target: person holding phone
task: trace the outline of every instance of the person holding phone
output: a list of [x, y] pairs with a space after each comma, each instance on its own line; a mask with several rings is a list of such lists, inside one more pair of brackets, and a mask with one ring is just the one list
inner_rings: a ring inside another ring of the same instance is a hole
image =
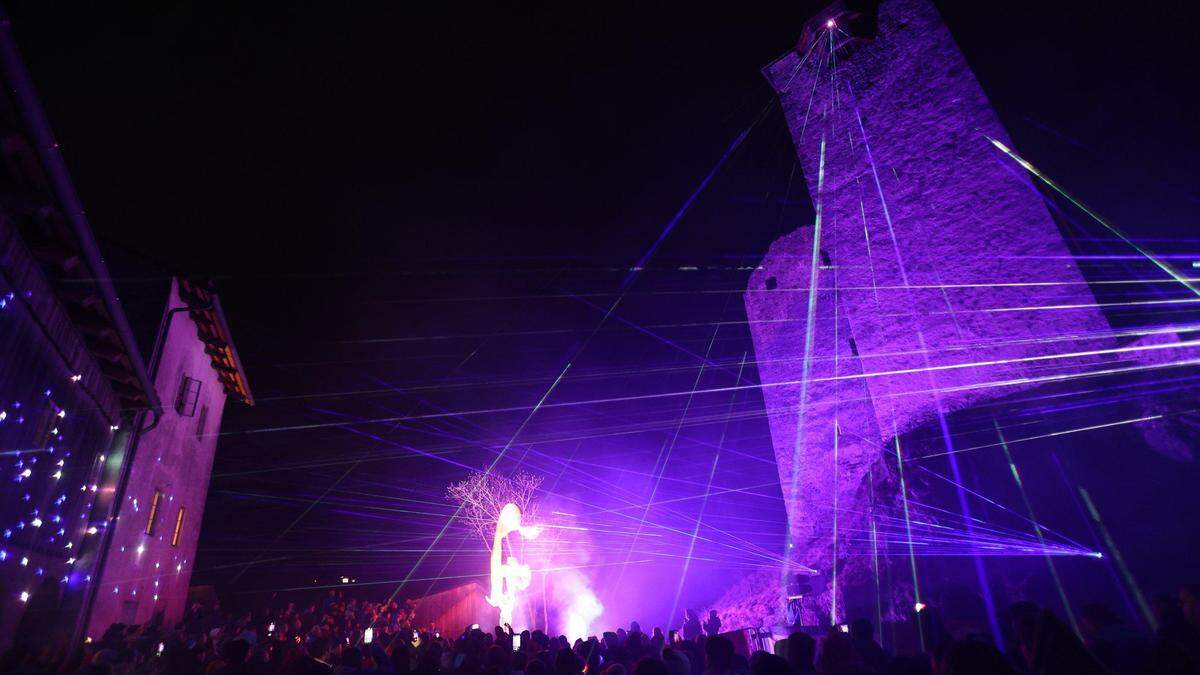
[[685, 640], [689, 641], [693, 641], [703, 633], [703, 629], [698, 615], [695, 609], [686, 609], [684, 615], [684, 622], [681, 631]]

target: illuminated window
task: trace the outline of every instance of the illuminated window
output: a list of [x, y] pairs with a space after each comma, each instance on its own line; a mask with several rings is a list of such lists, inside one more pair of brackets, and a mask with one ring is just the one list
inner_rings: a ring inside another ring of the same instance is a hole
[[162, 490], [156, 490], [150, 505], [145, 533], [148, 535], [153, 535], [156, 527], [157, 516], [162, 502], [163, 494]]
[[181, 538], [182, 531], [185, 518], [186, 509], [181, 506], [178, 511], [173, 533], [172, 535], [171, 544], [173, 547], [177, 547]]

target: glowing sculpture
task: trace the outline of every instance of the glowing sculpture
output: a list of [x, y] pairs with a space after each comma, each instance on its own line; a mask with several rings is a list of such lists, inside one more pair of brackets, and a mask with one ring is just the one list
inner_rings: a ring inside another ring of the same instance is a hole
[[511, 551], [505, 560], [502, 544], [511, 532], [519, 532], [524, 538], [533, 539], [539, 535], [540, 528], [532, 526], [521, 526], [522, 513], [520, 507], [510, 501], [501, 510], [497, 518], [490, 562], [490, 592], [487, 598], [489, 604], [499, 609], [501, 625], [512, 624], [517, 593], [529, 587], [531, 580], [531, 571], [528, 565], [521, 564]]

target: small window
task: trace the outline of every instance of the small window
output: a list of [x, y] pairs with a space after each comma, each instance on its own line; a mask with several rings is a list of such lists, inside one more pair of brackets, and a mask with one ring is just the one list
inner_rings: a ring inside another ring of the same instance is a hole
[[162, 490], [155, 490], [149, 510], [145, 534], [153, 536], [156, 526], [157, 515], [160, 509], [163, 496]]
[[178, 546], [181, 538], [183, 526], [185, 520], [186, 508], [181, 506], [178, 511], [176, 521], [173, 532], [171, 542], [171, 546], [176, 547]]
[[181, 381], [175, 404], [176, 411], [182, 416], [191, 417], [195, 414], [202, 383], [198, 380], [185, 375]]
[[206, 431], [206, 425], [208, 410], [208, 406], [205, 405], [201, 407], [197, 421], [196, 432], [196, 439], [203, 439]]

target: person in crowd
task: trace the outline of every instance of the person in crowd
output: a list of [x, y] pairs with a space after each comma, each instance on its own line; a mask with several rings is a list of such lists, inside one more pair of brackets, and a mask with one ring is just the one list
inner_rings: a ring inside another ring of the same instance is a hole
[[250, 651], [250, 643], [241, 637], [235, 637], [225, 643], [221, 650], [220, 658], [211, 662], [205, 670], [205, 675], [241, 675], [248, 673], [247, 662]]
[[[1076, 613], [1079, 636], [1052, 612], [1031, 603], [1018, 603], [1009, 609], [1004, 653], [982, 636], [945, 635], [934, 621], [923, 621], [925, 644], [938, 645], [932, 654], [890, 658], [875, 638], [876, 627], [862, 618], [822, 635], [819, 644], [808, 633], [797, 630], [775, 644], [775, 654], [738, 652], [711, 620], [701, 627], [697, 612], [686, 610], [684, 632], [668, 641], [660, 628], [644, 634], [637, 625], [572, 640], [540, 630], [523, 631], [516, 651], [511, 627], [455, 630], [419, 624], [410, 605], [348, 598], [336, 591], [311, 604], [290, 602], [273, 609], [258, 607], [241, 614], [194, 605], [180, 624], [171, 628], [154, 621], [136, 625], [114, 624], [97, 639], [78, 645], [31, 649], [18, 643], [0, 656], [0, 672], [27, 675], [711, 675], [897, 674], [1066, 675], [1097, 673], [1180, 675], [1199, 672], [1200, 630], [1193, 624], [1200, 588], [1186, 585], [1177, 595], [1154, 596], [1152, 603], [1157, 633], [1144, 635], [1132, 622], [1099, 605], [1083, 606]], [[921, 611], [936, 620], [935, 611]]]
[[681, 633], [685, 640], [692, 641], [704, 633], [702, 625], [696, 610], [690, 609], [686, 609], [684, 613], [684, 620], [681, 629]]
[[969, 637], [961, 640], [949, 640], [938, 647], [932, 660], [932, 675], [1014, 675], [1015, 671], [999, 650], [989, 642], [983, 639]]
[[710, 610], [708, 617], [704, 623], [703, 628], [706, 635], [711, 636], [719, 635], [722, 623], [716, 611], [717, 610]]
[[1183, 586], [1180, 590], [1179, 595], [1180, 608], [1185, 618], [1195, 630], [1200, 631], [1200, 584], [1191, 584]]
[[704, 675], [730, 675], [733, 671], [734, 648], [732, 642], [723, 636], [716, 636], [706, 640], [704, 645], [705, 655], [705, 664]]
[[1036, 675], [1052, 675], [1072, 673], [1080, 675], [1103, 674], [1108, 672], [1076, 635], [1048, 609], [1042, 609], [1035, 612], [1022, 611], [1014, 614], [1014, 629], [1027, 671]]
[[757, 651], [752, 655], [749, 663], [750, 669], [750, 675], [792, 675], [788, 662], [784, 659], [778, 656], [762, 651]]
[[815, 672], [816, 641], [806, 633], [797, 631], [790, 634], [787, 639], [787, 649], [785, 657], [793, 671], [797, 673], [811, 673]]
[[853, 675], [856, 671], [858, 660], [853, 647], [853, 643], [848, 635], [835, 627], [830, 627], [821, 641], [816, 667], [816, 672], [820, 675]]
[[1105, 605], [1091, 604], [1081, 608], [1078, 621], [1084, 643], [1094, 656], [1111, 671], [1117, 675], [1131, 675], [1143, 672], [1150, 655], [1150, 644], [1148, 639], [1140, 633], [1130, 627]]
[[852, 645], [862, 664], [869, 671], [882, 673], [886, 668], [888, 660], [887, 655], [879, 644], [874, 640], [874, 627], [871, 621], [865, 618], [859, 618], [851, 622], [848, 627]]

